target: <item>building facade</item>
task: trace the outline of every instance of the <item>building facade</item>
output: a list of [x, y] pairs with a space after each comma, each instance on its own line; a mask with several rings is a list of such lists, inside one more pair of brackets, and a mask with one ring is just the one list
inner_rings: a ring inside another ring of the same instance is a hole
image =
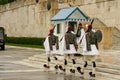
[[[52, 26], [51, 23], [51, 18], [60, 10], [64, 8], [78, 6], [84, 13], [85, 14], [91, 18], [97, 18], [102, 23], [108, 27], [115, 27], [119, 29], [120, 30], [120, 10], [119, 12], [120, 6], [120, 0], [39, 0], [38, 4], [37, 2], [36, 4], [36, 0], [16, 0], [16, 1], [9, 4], [3, 5], [0, 6], [0, 26], [1, 26], [5, 27], [7, 35], [9, 36], [16, 37], [45, 37], [48, 33], [49, 28]], [[50, 1], [51, 7], [51, 8], [49, 11], [47, 8], [48, 1]], [[102, 26], [104, 25], [98, 25], [98, 27]]]

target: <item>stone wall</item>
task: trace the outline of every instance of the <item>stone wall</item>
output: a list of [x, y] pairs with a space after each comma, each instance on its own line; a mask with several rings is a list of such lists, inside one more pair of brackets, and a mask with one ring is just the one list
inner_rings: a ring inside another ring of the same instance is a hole
[[1, 26], [5, 27], [7, 35], [9, 36], [26, 37], [44, 37], [48, 34], [49, 26], [51, 26], [50, 19], [61, 9], [67, 7], [79, 6], [82, 11], [87, 15], [92, 18], [97, 18], [106, 25], [109, 26], [114, 27], [118, 27], [116, 28], [120, 29], [120, 15], [119, 17], [120, 11], [119, 12], [120, 6], [120, 0], [71, 0], [70, 2], [66, 2], [69, 0], [63, 0], [63, 3], [58, 3], [57, 0], [50, 0], [51, 2], [51, 10], [48, 11], [47, 8], [47, 0], [39, 0], [39, 3], [36, 3], [35, 0], [16, 0], [15, 2], [1, 6], [0, 7], [0, 26]]
[[37, 7], [35, 6], [38, 6], [34, 4], [36, 3], [31, 0], [30, 2], [25, 2], [25, 0], [18, 0], [20, 1], [16, 1], [12, 3], [2, 6], [0, 6], [0, 26], [1, 26], [5, 27], [7, 35], [10, 36], [15, 36], [19, 37], [28, 36], [34, 37], [35, 35], [38, 36], [39, 36], [39, 34], [35, 33], [39, 31], [40, 33], [40, 28], [38, 26], [40, 25], [38, 25], [39, 23], [37, 19], [39, 19], [38, 17], [40, 16], [36, 14], [35, 16], [35, 14], [37, 11]]
[[[120, 21], [120, 14], [119, 16], [120, 12], [120, 11], [118, 11], [120, 8], [120, 0], [96, 0], [96, 1], [100, 1], [98, 3], [94, 4], [91, 3], [91, 5], [81, 6], [82, 11], [84, 11], [87, 15], [91, 17], [95, 17], [102, 21], [102, 22], [108, 26], [114, 27], [112, 26], [119, 28], [120, 30], [120, 24], [119, 19]], [[91, 1], [95, 1], [95, 0], [91, 0]]]
[[[50, 20], [52, 16], [56, 14], [58, 10], [54, 10], [54, 7], [52, 10], [48, 11], [46, 7], [47, 5], [46, 1], [44, 0], [40, 0], [40, 2], [38, 3], [35, 2], [35, 0], [16, 0], [15, 2], [1, 6], [0, 7], [0, 26], [5, 27], [6, 32], [8, 36], [21, 37], [44, 37], [48, 34], [48, 30], [50, 25]], [[51, 4], [54, 5], [54, 3]]]

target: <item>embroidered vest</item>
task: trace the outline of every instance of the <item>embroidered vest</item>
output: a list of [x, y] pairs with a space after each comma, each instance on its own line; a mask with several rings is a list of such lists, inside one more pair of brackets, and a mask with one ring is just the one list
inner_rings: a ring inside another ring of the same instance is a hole
[[92, 44], [96, 45], [97, 49], [98, 49], [97, 37], [96, 36], [94, 32], [92, 31], [88, 32], [87, 31], [86, 38], [86, 42], [87, 50], [90, 51], [91, 51], [91, 46]]
[[70, 32], [67, 32], [65, 35], [66, 48], [67, 49], [69, 50], [70, 48], [70, 44], [73, 44], [76, 48], [77, 44], [76, 39], [76, 35]]
[[52, 35], [50, 35], [48, 39], [49, 39], [49, 42], [50, 50], [53, 50], [52, 46], [55, 45], [57, 50], [58, 48], [59, 50], [58, 40], [58, 36]]

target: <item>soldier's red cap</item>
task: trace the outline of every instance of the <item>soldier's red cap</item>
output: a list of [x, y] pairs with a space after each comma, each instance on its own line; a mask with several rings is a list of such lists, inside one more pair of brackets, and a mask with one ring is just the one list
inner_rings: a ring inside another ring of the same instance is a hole
[[71, 26], [68, 26], [68, 30], [71, 30]]
[[92, 25], [90, 24], [86, 24], [86, 26], [88, 29], [92, 28]]
[[90, 24], [86, 24], [87, 31], [85, 32], [89, 32], [92, 28], [92, 25]]
[[52, 32], [54, 31], [52, 27], [49, 31], [49, 33], [54, 33]]
[[90, 24], [89, 23], [88, 28], [91, 28], [93, 26]]
[[82, 26], [82, 23], [79, 23], [79, 26]]

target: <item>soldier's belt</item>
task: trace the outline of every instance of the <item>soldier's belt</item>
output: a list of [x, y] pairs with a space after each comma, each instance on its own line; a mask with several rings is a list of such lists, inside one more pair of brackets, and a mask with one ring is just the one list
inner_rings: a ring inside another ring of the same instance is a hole
[[94, 44], [96, 43], [92, 43], [90, 44]]
[[70, 43], [68, 44], [72, 44], [74, 43]]

